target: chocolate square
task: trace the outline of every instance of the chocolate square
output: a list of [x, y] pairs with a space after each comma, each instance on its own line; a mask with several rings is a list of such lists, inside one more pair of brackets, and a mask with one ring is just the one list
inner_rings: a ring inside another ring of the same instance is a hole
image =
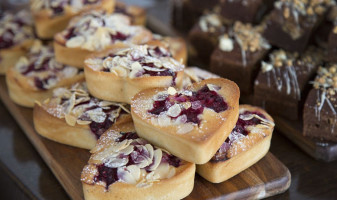
[[314, 83], [314, 88], [310, 92], [307, 98], [304, 106], [303, 121], [303, 134], [310, 137], [317, 138], [325, 140], [337, 142], [337, 65], [335, 64], [327, 68], [319, 68], [318, 73], [316, 77]]
[[254, 94], [255, 104], [264, 107], [270, 113], [284, 117], [287, 119], [294, 120], [298, 119], [301, 112], [303, 103], [306, 95], [310, 87], [308, 81], [312, 79], [320, 63], [320, 56], [315, 57], [317, 53], [313, 53], [314, 50], [307, 52], [300, 57], [297, 53], [291, 53], [280, 50], [276, 50], [269, 55], [269, 61], [261, 62], [261, 68], [254, 85]]
[[203, 63], [208, 65], [209, 63], [211, 52], [215, 49], [218, 44], [218, 39], [220, 35], [224, 32], [226, 28], [223, 24], [220, 18], [221, 17], [214, 13], [212, 14], [207, 14], [202, 16], [194, 26], [190, 32], [189, 31], [188, 39], [192, 47], [195, 54], [194, 56]]
[[220, 5], [221, 13], [221, 15], [225, 18], [229, 20], [236, 21], [241, 21], [247, 23], [259, 23], [264, 15], [265, 14], [273, 7], [274, 0], [223, 0]]
[[267, 18], [266, 21], [266, 25], [264, 35], [269, 42], [277, 47], [282, 48], [288, 51], [295, 52], [303, 52], [306, 48], [310, 40], [313, 33], [322, 20], [323, 20], [324, 16], [334, 2], [332, 0], [324, 1], [318, 1], [316, 2], [304, 0], [300, 0], [297, 2], [290, 0], [280, 0], [276, 2], [273, 10]]
[[214, 51], [211, 56], [210, 71], [218, 75], [231, 80], [237, 83], [240, 89], [241, 94], [247, 95], [252, 94], [253, 82], [257, 74], [260, 60], [265, 56], [268, 51], [270, 47], [266, 41], [261, 35], [256, 28], [253, 27], [249, 24], [244, 25], [237, 21], [232, 29], [228, 29], [224, 35], [220, 39], [219, 45]]

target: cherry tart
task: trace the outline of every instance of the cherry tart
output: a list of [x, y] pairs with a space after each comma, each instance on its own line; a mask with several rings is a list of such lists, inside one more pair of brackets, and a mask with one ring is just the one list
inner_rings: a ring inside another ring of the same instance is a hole
[[171, 37], [165, 36], [165, 37], [158, 35], [154, 35], [154, 39], [147, 43], [150, 45], [159, 46], [160, 46], [167, 49], [172, 55], [175, 59], [185, 65], [187, 65], [187, 47], [186, 43], [183, 38], [177, 37]]
[[239, 108], [239, 100], [240, 92], [238, 86], [233, 82], [226, 79], [219, 78], [217, 79], [208, 79], [193, 84], [186, 89], [178, 91], [174, 87], [149, 89], [140, 92], [132, 99], [131, 110], [131, 114], [138, 134], [152, 143], [169, 151], [174, 155], [193, 163], [199, 164], [203, 164], [210, 160], [228, 136], [234, 127], [238, 118]]
[[83, 70], [70, 66], [58, 63], [55, 59], [53, 49], [51, 46], [43, 46], [40, 41], [36, 41], [30, 50], [26, 57], [21, 57], [14, 67], [9, 69], [6, 74], [6, 80], [10, 97], [14, 102], [22, 106], [29, 107], [33, 107], [35, 101], [41, 101], [51, 96], [54, 88], [71, 85], [76, 82], [83, 80], [84, 76]]
[[128, 48], [111, 50], [90, 56], [85, 62], [84, 72], [90, 93], [94, 96], [101, 99], [112, 101], [131, 103], [131, 100], [133, 96], [142, 90], [149, 88], [160, 87], [167, 87], [173, 85], [180, 86], [182, 83], [184, 65], [173, 59], [169, 51], [159, 46], [154, 46], [142, 45]]
[[221, 77], [217, 75], [207, 71], [199, 68], [197, 67], [187, 67], [184, 71], [184, 77], [182, 87], [185, 88], [186, 88], [196, 82], [199, 82], [206, 79], [215, 78], [219, 78]]
[[202, 165], [197, 165], [197, 173], [212, 183], [217, 183], [225, 181], [236, 175], [254, 164], [264, 157], [269, 150], [274, 124], [273, 120], [270, 115], [260, 108], [247, 105], [240, 105], [239, 118], [235, 127], [227, 138], [209, 162]]
[[81, 68], [83, 68], [83, 63], [86, 57], [90, 54], [108, 49], [120, 48], [129, 46], [132, 44], [143, 44], [152, 39], [152, 33], [142, 26], [136, 26], [130, 25], [130, 18], [125, 15], [119, 14], [108, 14], [103, 11], [91, 11], [74, 18], [66, 29], [55, 36], [54, 41], [55, 54], [57, 61]]
[[15, 14], [9, 12], [5, 12], [0, 14], [0, 75], [5, 74], [8, 69], [9, 68], [15, 65], [15, 64], [20, 57], [25, 55], [29, 49], [29, 48], [33, 42], [34, 37], [33, 26], [32, 28], [33, 21], [32, 23], [31, 15], [25, 10], [23, 10]]
[[141, 200], [152, 199], [181, 199], [190, 194], [194, 186], [195, 164], [187, 162], [179, 158], [172, 155], [168, 152], [151, 144], [146, 140], [139, 137], [132, 123], [114, 127], [102, 135], [94, 149], [90, 150], [92, 154], [87, 164], [84, 168], [81, 175], [81, 179], [83, 187], [84, 197], [87, 200], [98, 199], [102, 200], [119, 199], [137, 199]]
[[138, 6], [132, 5], [128, 5], [122, 2], [116, 1], [115, 9], [114, 12], [116, 13], [120, 13], [129, 16], [131, 19], [131, 23], [134, 25], [146, 26], [146, 12], [144, 8]]
[[37, 102], [35, 105], [33, 115], [35, 130], [41, 135], [54, 141], [72, 146], [88, 149], [92, 149], [95, 145], [100, 136], [114, 124], [116, 125], [132, 121], [128, 105], [119, 103], [100, 100], [91, 96], [88, 92], [85, 81], [80, 83], [77, 83], [68, 88], [58, 88], [53, 91], [53, 96], [41, 102]]
[[52, 39], [56, 33], [60, 32], [66, 28], [69, 22], [73, 17], [78, 15], [86, 11], [100, 9], [104, 10], [109, 13], [113, 12], [115, 4], [115, 0], [31, 0], [30, 6], [34, 19], [36, 26], [36, 32], [38, 36], [43, 39]]

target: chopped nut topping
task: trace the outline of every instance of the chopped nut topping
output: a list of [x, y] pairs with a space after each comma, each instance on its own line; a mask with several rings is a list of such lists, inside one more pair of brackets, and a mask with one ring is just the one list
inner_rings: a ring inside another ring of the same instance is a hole
[[240, 22], [235, 22], [232, 31], [227, 31], [229, 32], [221, 36], [220, 37], [219, 48], [224, 51], [232, 51], [234, 46], [233, 42], [236, 42], [240, 47], [243, 52], [254, 52], [259, 51], [263, 49], [268, 49], [271, 47], [270, 46], [266, 40], [262, 37], [260, 30], [260, 28], [256, 27], [254, 27], [250, 24], [244, 24]]
[[202, 16], [199, 21], [199, 25], [202, 31], [205, 32], [215, 32], [217, 28], [221, 27], [222, 25], [221, 19], [220, 19], [219, 15], [212, 13], [211, 14], [207, 14]]

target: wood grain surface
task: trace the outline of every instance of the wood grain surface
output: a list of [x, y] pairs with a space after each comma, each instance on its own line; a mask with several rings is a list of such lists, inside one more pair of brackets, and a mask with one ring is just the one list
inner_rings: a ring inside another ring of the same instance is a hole
[[297, 145], [304, 151], [311, 156], [318, 160], [322, 160], [327, 162], [331, 162], [332, 161], [337, 160], [337, 143], [335, 142], [329, 142], [304, 136], [302, 133], [303, 126], [300, 122], [296, 121], [287, 120], [283, 118], [279, 117], [274, 117], [276, 124], [277, 124], [276, 129], [278, 130], [289, 139]]
[[[284, 192], [289, 188], [291, 179], [289, 170], [274, 156], [269, 152], [264, 158], [254, 165], [231, 179], [225, 182], [217, 184], [213, 184], [205, 180], [199, 176], [196, 176], [194, 190], [186, 199], [211, 199], [215, 198], [238, 199], [250, 199], [263, 198]], [[3, 102], [11, 113], [48, 166], [69, 195], [73, 199], [83, 199], [82, 187], [80, 180], [80, 174], [83, 167], [86, 163], [90, 155], [88, 151], [60, 144], [46, 139], [38, 135], [34, 130], [32, 116], [32, 109], [25, 108], [15, 105], [9, 98], [4, 77], [0, 77], [0, 96]]]

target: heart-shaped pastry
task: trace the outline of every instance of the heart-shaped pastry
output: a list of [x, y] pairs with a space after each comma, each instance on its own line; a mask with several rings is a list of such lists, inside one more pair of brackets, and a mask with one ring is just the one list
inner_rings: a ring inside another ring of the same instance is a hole
[[41, 41], [36, 40], [27, 55], [20, 58], [16, 65], [8, 70], [6, 74], [6, 81], [8, 88], [10, 98], [16, 103], [22, 106], [29, 107], [33, 107], [35, 101], [42, 101], [52, 95], [53, 88], [62, 87], [66, 87], [83, 80], [84, 76], [83, 70], [67, 65], [63, 65], [55, 60], [54, 51], [52, 46], [43, 46]]
[[93, 148], [101, 135], [113, 125], [125, 123], [132, 121], [128, 106], [125, 104], [101, 100], [91, 96], [88, 92], [85, 82], [75, 84], [68, 88], [58, 88], [53, 91], [53, 97], [47, 99], [42, 102], [37, 102], [35, 105], [33, 114], [34, 126], [38, 133], [43, 136], [54, 141], [72, 146], [88, 149]]
[[159, 46], [140, 45], [122, 49], [116, 49], [92, 55], [87, 59], [85, 61], [85, 75], [89, 90], [92, 95], [98, 98], [111, 101], [130, 103], [133, 96], [142, 90], [150, 88], [161, 87], [168, 87], [174, 85], [180, 86], [182, 83], [184, 72], [183, 73], [184, 66], [173, 58], [169, 51]]
[[178, 91], [174, 87], [149, 89], [140, 92], [132, 99], [131, 112], [138, 135], [148, 140], [152, 143], [168, 150], [173, 154], [185, 160], [198, 164], [202, 164], [209, 161], [228, 136], [234, 127], [238, 118], [239, 108], [239, 99], [240, 93], [239, 89], [235, 83], [230, 80], [219, 78], [209, 79], [194, 83], [186, 89]]
[[81, 175], [81, 179], [83, 186], [84, 196], [86, 200], [99, 199], [103, 200], [116, 199], [136, 199], [140, 200], [144, 199], [181, 199], [190, 194], [194, 186], [195, 164], [187, 162], [179, 158], [172, 155], [168, 152], [151, 144], [144, 139], [139, 137], [135, 131], [133, 124], [131, 123], [114, 127], [102, 135], [97, 144], [91, 151], [92, 154], [87, 164], [84, 168]]
[[269, 149], [274, 127], [274, 122], [270, 115], [260, 108], [247, 105], [240, 105], [239, 113], [239, 117], [235, 127], [229, 136], [221, 146], [211, 160], [205, 164], [201, 165], [197, 165], [197, 173], [209, 181], [215, 183], [223, 182], [236, 175], [254, 164], [266, 155]]
[[89, 12], [84, 13], [79, 16], [73, 18], [66, 29], [61, 32], [56, 34], [54, 38], [54, 44], [56, 59], [59, 62], [71, 65], [79, 68], [83, 68], [85, 58], [93, 53], [104, 51], [104, 50], [125, 47], [132, 45], [138, 45], [146, 43], [152, 39], [152, 33], [144, 27], [131, 25], [130, 19], [128, 16], [117, 13], [109, 14], [101, 10], [92, 10]]

